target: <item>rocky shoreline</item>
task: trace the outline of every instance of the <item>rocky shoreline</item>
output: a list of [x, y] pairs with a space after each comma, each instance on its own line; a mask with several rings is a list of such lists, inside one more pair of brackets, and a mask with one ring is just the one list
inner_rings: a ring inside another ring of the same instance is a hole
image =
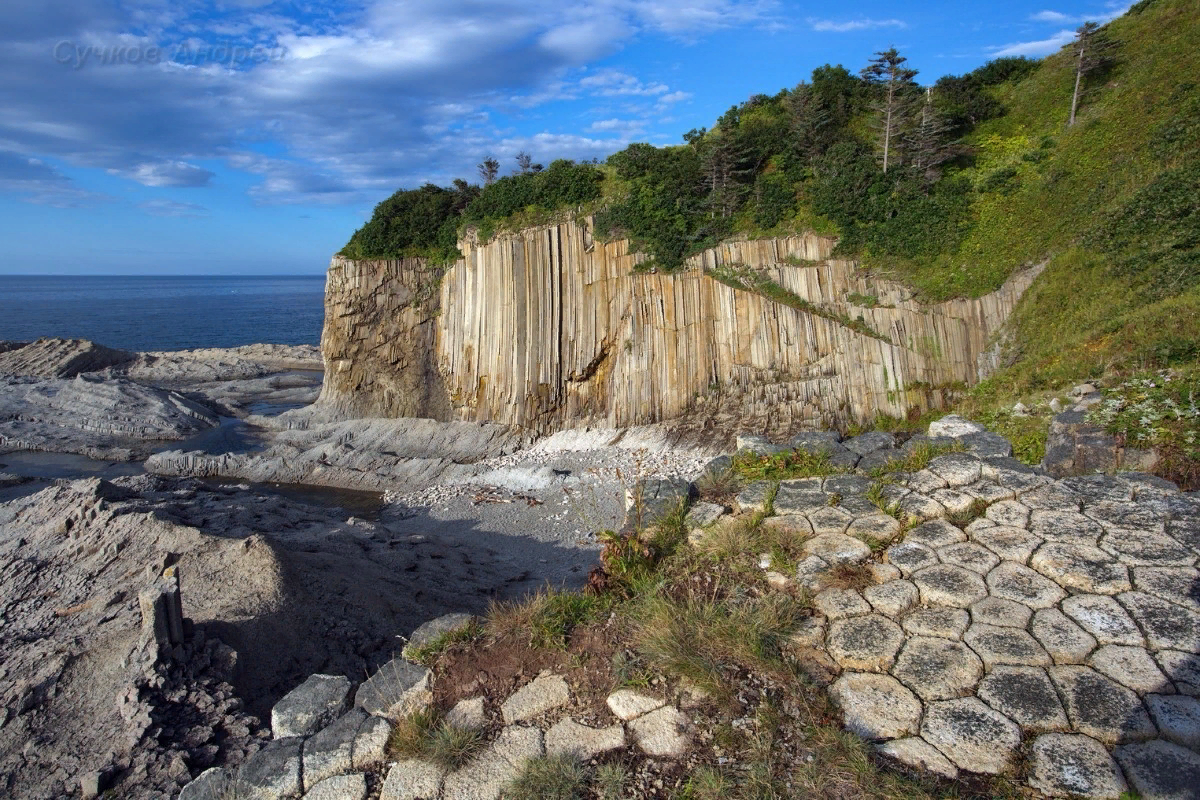
[[[1197, 604], [1200, 499], [1147, 475], [1056, 477], [1100, 458], [1109, 469], [1133, 457], [1084, 427], [1087, 390], [1057, 423], [1046, 470], [1016, 463], [1007, 440], [961, 419], [947, 418], [911, 440], [875, 432], [843, 441], [835, 432], [802, 433], [783, 444], [727, 431], [685, 442], [669, 426], [562, 432], [537, 441], [503, 426], [423, 420], [347, 420], [316, 405], [319, 357], [311, 347], [130, 355], [84, 342], [44, 341], [0, 350], [0, 620], [0, 793], [32, 798], [91, 797], [110, 789], [123, 797], [384, 797], [497, 798], [527, 760], [542, 754], [622, 752], [648, 774], [700, 754], [698, 698], [661, 691], [594, 699], [553, 671], [512, 684], [505, 697], [460, 694], [443, 712], [485, 732], [485, 747], [457, 771], [409, 759], [394, 763], [382, 748], [389, 732], [408, 712], [447, 703], [452, 693], [400, 651], [424, 621], [450, 613], [458, 623], [548, 584], [581, 589], [600, 551], [595, 531], [631, 528], [693, 494], [697, 478], [729, 465], [729, 452], [826, 451], [845, 475], [746, 485], [729, 506], [697, 504], [689, 514], [696, 546], [731, 521], [771, 509], [767, 523], [803, 538], [804, 559], [784, 571], [767, 556], [761, 566], [773, 591], [811, 595], [813, 612], [789, 645], [812, 679], [827, 686], [846, 726], [900, 764], [948, 777], [1005, 772], [1024, 757], [1028, 784], [1042, 794], [1111, 797], [1131, 786], [1145, 798], [1171, 796], [1178, 781], [1200, 778], [1200, 608]], [[49, 478], [23, 474], [39, 453], [91, 454], [136, 473]], [[956, 449], [875, 491], [871, 471], [925, 443]], [[848, 589], [827, 582], [846, 565], [872, 577], [866, 586]]]

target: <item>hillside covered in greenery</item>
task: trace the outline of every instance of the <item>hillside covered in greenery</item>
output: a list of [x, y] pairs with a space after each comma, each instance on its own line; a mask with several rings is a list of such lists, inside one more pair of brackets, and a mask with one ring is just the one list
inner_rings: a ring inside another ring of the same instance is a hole
[[927, 81], [895, 50], [865, 55], [861, 70], [825, 65], [795, 87], [735, 104], [709, 128], [689, 131], [679, 146], [632, 145], [598, 165], [558, 160], [543, 170], [524, 155], [518, 174], [499, 178], [496, 162], [480, 164], [483, 183], [401, 190], [381, 204], [341, 252], [352, 258], [377, 258], [419, 255], [442, 262], [456, 258], [455, 238], [468, 225], [484, 236], [568, 213], [594, 213], [598, 237], [627, 237], [661, 269], [675, 269], [688, 255], [733, 235], [762, 236], [812, 230], [839, 237], [838, 256], [857, 258], [872, 273], [907, 283], [926, 301], [987, 294], [1023, 265], [1048, 264], [1016, 311], [1006, 367], [966, 398], [965, 410], [982, 414], [1081, 380], [1173, 367], [1193, 368], [1200, 358], [1200, 78], [1193, 56], [1200, 44], [1200, 19], [1192, 0], [1144, 0], [1107, 25], [1085, 30], [1085, 58], [1079, 58], [1079, 42], [1045, 59], [1001, 58], [965, 75]]

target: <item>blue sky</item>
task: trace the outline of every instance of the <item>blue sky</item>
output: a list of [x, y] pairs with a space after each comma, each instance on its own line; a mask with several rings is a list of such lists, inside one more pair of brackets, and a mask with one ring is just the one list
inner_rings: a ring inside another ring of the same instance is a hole
[[896, 45], [926, 81], [970, 70], [998, 55], [1043, 56], [1060, 48], [1083, 20], [1108, 20], [1128, 5], [1108, 0], [886, 3], [785, 2], [780, 0], [368, 0], [343, 3], [302, 0], [3, 0], [0, 14], [0, 274], [318, 273], [379, 201], [398, 188], [475, 176], [475, 163], [492, 154], [508, 169], [522, 149], [544, 164], [556, 158], [601, 159], [635, 140], [671, 145], [692, 127], [707, 126], [734, 102], [794, 85], [822, 63], [840, 63], [857, 72], [875, 51]]

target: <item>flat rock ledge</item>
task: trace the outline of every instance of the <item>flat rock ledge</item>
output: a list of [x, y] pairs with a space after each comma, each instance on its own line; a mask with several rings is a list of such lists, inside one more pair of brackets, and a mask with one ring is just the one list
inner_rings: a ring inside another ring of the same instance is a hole
[[[963, 451], [937, 457], [919, 472], [900, 475], [880, 492], [891, 513], [909, 518], [906, 534], [880, 523], [880, 509], [857, 504], [870, 487], [855, 475], [785, 482], [777, 493], [775, 525], [810, 535], [794, 577], [771, 585], [801, 587], [812, 593], [817, 616], [792, 641], [822, 665], [845, 726], [897, 762], [951, 779], [961, 773], [1014, 774], [1020, 764], [1031, 788], [1047, 796], [1114, 798], [1131, 789], [1144, 798], [1194, 797], [1200, 774], [1200, 496], [1139, 472], [1055, 478], [1015, 461], [1002, 438], [958, 417], [932, 423], [927, 440], [961, 443]], [[861, 591], [825, 585], [837, 565], [862, 564], [875, 583]], [[750, 485], [737, 500], [743, 509], [758, 509], [771, 486]], [[862, 457], [891, 452], [878, 441], [845, 443]], [[831, 506], [843, 513], [832, 530]]]

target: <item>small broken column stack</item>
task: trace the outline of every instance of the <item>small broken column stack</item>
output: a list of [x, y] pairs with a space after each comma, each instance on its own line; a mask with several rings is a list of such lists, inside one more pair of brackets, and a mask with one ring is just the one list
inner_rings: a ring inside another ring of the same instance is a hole
[[142, 639], [147, 642], [152, 639], [157, 645], [160, 655], [185, 642], [187, 629], [191, 622], [183, 617], [180, 587], [179, 571], [177, 566], [171, 566], [166, 568], [152, 586], [139, 592], [139, 604], [142, 615]]

